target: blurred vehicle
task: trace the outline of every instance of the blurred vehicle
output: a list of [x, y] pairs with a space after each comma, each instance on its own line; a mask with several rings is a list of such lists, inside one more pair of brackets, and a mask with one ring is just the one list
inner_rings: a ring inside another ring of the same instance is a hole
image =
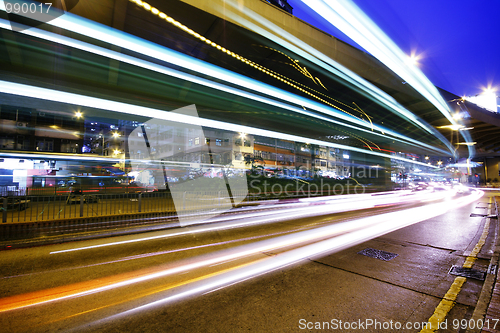
[[442, 184], [436, 184], [431, 187], [433, 191], [447, 191], [451, 189]]
[[409, 184], [409, 188], [413, 191], [421, 191], [431, 189], [429, 184], [425, 182], [413, 182]]
[[472, 190], [468, 187], [460, 183], [454, 187], [456, 188], [458, 194], [469, 194], [471, 191]]

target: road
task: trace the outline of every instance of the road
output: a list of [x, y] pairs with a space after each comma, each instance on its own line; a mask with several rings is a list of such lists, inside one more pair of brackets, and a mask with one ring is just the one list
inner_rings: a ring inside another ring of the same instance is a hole
[[[453, 279], [448, 270], [472, 246], [484, 224], [484, 217], [469, 218], [468, 214], [481, 202], [488, 208], [487, 198], [480, 199], [481, 193], [451, 196], [446, 192], [422, 192], [412, 193], [403, 191], [379, 196], [369, 195], [325, 199], [315, 198], [287, 204], [248, 207], [238, 213], [182, 228], [5, 251], [1, 251], [0, 326], [7, 332], [100, 331], [163, 331], [176, 332], [209, 331], [301, 331], [301, 324], [313, 322], [315, 318], [328, 321], [333, 318], [357, 320], [367, 315], [367, 309], [376, 309], [375, 318], [427, 321]], [[472, 310], [481, 288], [481, 282], [472, 281], [464, 287], [463, 300], [454, 308], [457, 318]], [[387, 262], [356, 254], [367, 246], [398, 254], [409, 266], [400, 271], [401, 266], [392, 266], [396, 259]], [[440, 216], [447, 217], [444, 223], [428, 225]], [[398, 296], [396, 301], [391, 297], [403, 293], [412, 300]], [[396, 306], [404, 305], [408, 310], [396, 310]], [[486, 265], [478, 259], [477, 265]]]

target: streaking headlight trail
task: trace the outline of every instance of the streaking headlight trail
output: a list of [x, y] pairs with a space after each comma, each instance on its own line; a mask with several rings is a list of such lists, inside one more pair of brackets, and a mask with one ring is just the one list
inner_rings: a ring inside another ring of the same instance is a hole
[[[284, 236], [280, 236], [190, 259], [183, 263], [176, 263], [171, 267], [156, 270], [152, 268], [87, 282], [0, 299], [0, 313], [30, 306], [40, 305], [45, 303], [93, 294], [127, 286], [178, 273], [238, 259], [246, 258], [260, 253], [291, 247], [296, 248], [268, 258], [261, 259], [222, 272], [196, 278], [192, 284], [188, 281], [173, 289], [167, 288], [168, 296], [141, 306], [137, 311], [152, 306], [167, 303], [177, 299], [206, 292], [242, 281], [298, 262], [302, 260], [340, 250], [404, 227], [442, 214], [448, 211], [475, 201], [484, 194], [480, 191], [476, 191], [468, 196], [446, 201], [403, 210], [339, 223], [297, 232]], [[449, 193], [437, 195], [435, 200], [449, 196]]]
[[[178, 301], [188, 297], [197, 296], [224, 288], [249, 279], [310, 259], [345, 249], [352, 246], [421, 221], [435, 217], [462, 206], [466, 205], [475, 201], [483, 195], [482, 191], [477, 191], [471, 195], [443, 203], [439, 203], [366, 218], [354, 220], [348, 223], [361, 224], [363, 228], [331, 238], [275, 255], [246, 265], [242, 265], [215, 275], [210, 275], [205, 279], [197, 279], [192, 282], [164, 292], [157, 296], [157, 300], [149, 301], [142, 305], [107, 318], [103, 321], [119, 319], [123, 316], [127, 316]], [[328, 227], [315, 229], [320, 239]], [[278, 237], [293, 242], [294, 235]], [[100, 325], [102, 321], [98, 321], [94, 324]]]

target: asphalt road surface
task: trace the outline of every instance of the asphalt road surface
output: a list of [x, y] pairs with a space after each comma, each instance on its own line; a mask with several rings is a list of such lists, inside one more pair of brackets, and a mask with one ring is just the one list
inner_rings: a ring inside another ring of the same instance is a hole
[[[237, 213], [184, 227], [138, 234], [3, 251], [0, 252], [0, 326], [4, 332], [100, 331], [105, 332], [266, 332], [315, 331], [319, 325], [330, 330], [341, 321], [345, 331], [398, 331], [382, 325], [400, 323], [409, 332], [421, 331], [416, 325], [428, 321], [457, 276], [448, 273], [452, 265], [462, 265], [487, 229], [484, 244], [474, 262], [474, 269], [486, 272], [493, 249], [496, 224], [481, 216], [469, 217], [472, 211], [486, 216], [491, 206], [490, 198], [479, 193], [452, 196], [444, 192], [402, 192], [395, 194], [354, 196], [350, 198], [314, 199], [288, 204], [249, 207]], [[484, 281], [467, 278], [457, 296], [456, 303], [446, 317], [448, 331], [453, 332], [458, 320], [470, 317], [476, 305]]]

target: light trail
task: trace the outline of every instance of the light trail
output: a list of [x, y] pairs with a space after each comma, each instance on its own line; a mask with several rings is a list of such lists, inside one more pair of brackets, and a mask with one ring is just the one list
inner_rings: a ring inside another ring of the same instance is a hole
[[[421, 221], [435, 217], [478, 200], [484, 194], [480, 190], [468, 196], [449, 201], [445, 204], [441, 203], [394, 212], [356, 220], [350, 222], [362, 224], [364, 227], [339, 236], [323, 240], [256, 261], [256, 262], [226, 270], [218, 274], [207, 275], [205, 279], [196, 278], [192, 283], [184, 284], [176, 288], [167, 288], [168, 295], [159, 299], [109, 317], [103, 321], [118, 319], [124, 316], [129, 316], [145, 310], [149, 310], [155, 307], [162, 306], [189, 297], [201, 295], [227, 287], [267, 273], [293, 265], [305, 260], [311, 259], [345, 249], [352, 246], [383, 235]], [[328, 227], [317, 229], [318, 234], [325, 231]], [[94, 323], [101, 324], [102, 320]]]
[[[372, 208], [383, 204], [412, 202], [422, 202], [422, 200], [441, 200], [446, 196], [445, 192], [432, 193], [422, 192], [412, 195], [408, 195], [408, 191], [380, 196], [374, 196], [369, 194], [351, 195], [345, 195], [341, 200], [335, 199], [325, 199], [325, 204], [320, 206], [315, 205], [313, 212], [310, 206], [296, 208], [292, 208], [294, 205], [279, 206], [279, 210], [271, 211], [255, 212], [240, 214], [234, 217], [230, 216], [222, 216], [209, 220], [204, 220], [203, 225], [191, 226], [187, 229], [169, 231], [160, 235], [144, 237], [120, 241], [108, 242], [96, 245], [81, 247], [77, 247], [50, 252], [50, 254], [56, 254], [100, 248], [154, 240], [181, 236], [185, 235], [202, 233], [246, 227], [252, 225], [262, 224], [314, 216], [338, 213]], [[234, 219], [239, 219], [236, 222], [230, 221]], [[266, 208], [271, 208], [268, 204]], [[74, 244], [68, 243], [70, 246]], [[212, 223], [216, 225], [209, 225]]]
[[[237, 247], [232, 249], [223, 250], [179, 263], [173, 263], [174, 267], [166, 268], [162, 267], [150, 268], [109, 277], [101, 278], [95, 281], [89, 281], [0, 299], [0, 312], [8, 311], [102, 292], [175, 274], [251, 256], [268, 251], [314, 242], [320, 242], [316, 244], [304, 246], [308, 249], [312, 246], [316, 252], [306, 251], [298, 251], [292, 250], [284, 253], [285, 257], [294, 258], [292, 262], [282, 261], [276, 268], [288, 265], [312, 255], [318, 255], [330, 249], [338, 249], [335, 240], [340, 237], [345, 240], [344, 245], [354, 245], [353, 241], [361, 241], [381, 235], [388, 232], [385, 228], [392, 230], [398, 229], [404, 226], [442, 214], [448, 210], [473, 201], [482, 196], [483, 192], [477, 192], [467, 197], [410, 209], [368, 217], [302, 231]], [[235, 282], [241, 279], [233, 280], [241, 274], [238, 273], [218, 286], [224, 285], [228, 281]], [[353, 233], [357, 235], [360, 231], [364, 238], [358, 238], [348, 234]], [[251, 274], [244, 278], [249, 278], [254, 275], [255, 271], [250, 269]], [[206, 286], [202, 287], [206, 291], [213, 287]], [[441, 198], [449, 194], [439, 193]], [[329, 244], [330, 248], [325, 248], [323, 244]], [[409, 224], [407, 216], [412, 216]], [[330, 237], [335, 237], [327, 241], [323, 240]], [[299, 253], [301, 257], [297, 258], [295, 253]], [[320, 245], [321, 251], [316, 250]], [[267, 262], [265, 259], [260, 262]], [[217, 284], [221, 284], [220, 280]]]
[[[385, 133], [392, 135], [393, 139], [415, 146], [421, 146], [433, 150], [437, 152], [447, 154], [446, 152], [434, 147], [383, 128], [378, 129], [385, 134], [374, 133], [364, 128], [360, 128], [349, 124], [336, 121], [330, 118], [318, 115], [309, 111], [254, 94], [228, 86], [178, 71], [153, 63], [93, 45], [35, 28], [23, 30], [20, 33], [47, 40], [60, 44], [79, 49], [116, 60], [163, 74], [181, 79], [222, 91], [247, 98], [311, 117], [372, 134], [377, 136], [386, 137]], [[10, 28], [8, 21], [0, 19], [0, 27], [9, 30]]]
[[[136, 52], [191, 70], [234, 84], [253, 90], [259, 93], [301, 106], [306, 106], [310, 109], [359, 125], [361, 128], [345, 123], [338, 124], [376, 135], [386, 136], [379, 133], [372, 133], [370, 124], [355, 117], [348, 116], [343, 113], [310, 100], [243, 76], [179, 53], [169, 49], [99, 24], [68, 13], [48, 23], [67, 30], [122, 47], [128, 48]], [[21, 31], [22, 33], [53, 41], [61, 44], [68, 45], [117, 60], [122, 61], [153, 70], [175, 77], [181, 77], [189, 81], [214, 87], [223, 91], [229, 90], [235, 94], [234, 89], [183, 73], [169, 69], [159, 65], [149, 63], [145, 61], [78, 41], [34, 28]], [[383, 133], [391, 135], [413, 145], [417, 144], [428, 149], [439, 151], [447, 155], [449, 153], [381, 127], [377, 125], [373, 127]], [[265, 103], [270, 104], [278, 103], [281, 107], [297, 113], [301, 113], [330, 122], [337, 122], [330, 118], [325, 118], [297, 107], [266, 99]], [[2, 20], [1, 24], [2, 28], [11, 30], [9, 22]], [[260, 96], [253, 96], [246, 94], [248, 98], [259, 100]], [[236, 92], [240, 95], [246, 92]]]
[[61, 272], [85, 268], [101, 266], [106, 265], [139, 259], [142, 259], [156, 256], [200, 249], [241, 242], [280, 235], [285, 234], [290, 232], [276, 232], [278, 233], [267, 234], [259, 236], [240, 238], [232, 240], [194, 246], [170, 250], [151, 252], [137, 255], [129, 256], [114, 260], [110, 261], [101, 262], [93, 264], [59, 269], [47, 271], [37, 272], [33, 272], [22, 274], [7, 276], [0, 277], [0, 280], [5, 279], [17, 278], [27, 276], [41, 275], [43, 274]]
[[[188, 27], [179, 22], [145, 2], [140, 0], [129, 0], [135, 3], [142, 9], [147, 11], [163, 19], [215, 48], [217, 48], [220, 52], [227, 53], [250, 66], [254, 67], [273, 77], [286, 83], [316, 98], [320, 98], [291, 83], [290, 79], [275, 72], [236, 54], [207, 39], [203, 36], [195, 32]], [[257, 28], [256, 25], [240, 17], [233, 17], [233, 20], [247, 28], [251, 27], [259, 34], [269, 38], [281, 45], [286, 47], [291, 50], [297, 51], [296, 54], [303, 54], [302, 50], [280, 38], [276, 34], [268, 33], [269, 30], [280, 33], [282, 35], [287, 35], [289, 40], [291, 39], [289, 34], [284, 30], [247, 9], [245, 9], [245, 13], [253, 19], [265, 26], [267, 30]], [[334, 67], [342, 68], [339, 73], [336, 73], [338, 77], [346, 76], [350, 79], [355, 78], [352, 82], [359, 83], [355, 86], [360, 87], [362, 92], [373, 90], [374, 86], [367, 87], [368, 83], [352, 72], [341, 66], [331, 59], [326, 62]], [[389, 109], [397, 114], [405, 116], [429, 132], [435, 134], [436, 130], [430, 126], [425, 126], [422, 122], [417, 120], [415, 116], [401, 106], [392, 110], [391, 106]], [[292, 62], [295, 68], [307, 77], [316, 82], [314, 77], [304, 68], [300, 67], [295, 60], [284, 53], [278, 51], [289, 58]], [[316, 57], [308, 57], [309, 52], [304, 55], [314, 63], [332, 72], [332, 67], [321, 61]], [[303, 42], [292, 36], [295, 44], [299, 44], [306, 50], [315, 50]], [[230, 15], [227, 10], [227, 6], [218, 10], [224, 16]], [[325, 103], [333, 106], [346, 113], [351, 114], [331, 104], [325, 100], [321, 100]], [[235, 7], [238, 6], [229, 1], [225, 3]], [[360, 82], [365, 84], [361, 88]], [[338, 101], [335, 101], [340, 104], [344, 104]], [[283, 81], [283, 76], [287, 79]], [[390, 98], [386, 93], [385, 96]], [[326, 89], [322, 83], [320, 84]], [[297, 84], [301, 83], [293, 82]]]
[[389, 68], [414, 88], [425, 97], [449, 120], [451, 124], [457, 124], [451, 115], [445, 102], [435, 87], [425, 76], [419, 69], [414, 66], [408, 66], [407, 62], [408, 56], [402, 52], [398, 46], [358, 7], [352, 1], [340, 0], [329, 0], [328, 2], [321, 0], [303, 0], [304, 3], [325, 19], [331, 24], [340, 30], [355, 42], [385, 64]]
[[[302, 0], [304, 3], [355, 42], [379, 60], [409, 84], [438, 109], [443, 116], [447, 118], [452, 125], [457, 125], [457, 121], [452, 116], [448, 106], [437, 89], [423, 73], [415, 66], [408, 66], [408, 56], [352, 1], [348, 0]], [[466, 142], [470, 142], [471, 138], [468, 133], [462, 133]], [[469, 150], [470, 155], [475, 153], [471, 150]]]
[[[243, 9], [235, 3], [227, 0], [226, 4], [234, 8], [235, 11], [242, 11], [246, 16], [250, 17], [252, 21], [247, 20], [242, 16], [233, 12], [227, 6], [218, 9], [221, 15], [228, 16], [246, 28], [266, 37], [280, 45], [281, 45], [329, 72], [330, 72], [357, 87], [359, 92], [385, 107], [399, 116], [407, 119], [428, 132], [437, 136], [452, 152], [453, 148], [448, 140], [433, 127], [423, 121], [399, 104], [393, 97], [327, 56], [291, 34], [287, 31], [267, 20], [258, 14], [246, 8]], [[261, 25], [260, 27], [251, 21], [257, 22]]]
[[[335, 143], [288, 134], [241, 125], [234, 124], [203, 118], [189, 116], [173, 112], [167, 112], [162, 110], [149, 108], [135, 105], [66, 92], [5, 81], [0, 81], [0, 91], [9, 94], [64, 103], [72, 105], [77, 105], [129, 114], [143, 117], [147, 115], [153, 118], [218, 129], [269, 137], [298, 142], [318, 145], [358, 152], [390, 159], [395, 159], [436, 169], [440, 167], [429, 165], [423, 162], [414, 161], [397, 155], [392, 155], [383, 153]], [[162, 163], [159, 159], [157, 162]]]

